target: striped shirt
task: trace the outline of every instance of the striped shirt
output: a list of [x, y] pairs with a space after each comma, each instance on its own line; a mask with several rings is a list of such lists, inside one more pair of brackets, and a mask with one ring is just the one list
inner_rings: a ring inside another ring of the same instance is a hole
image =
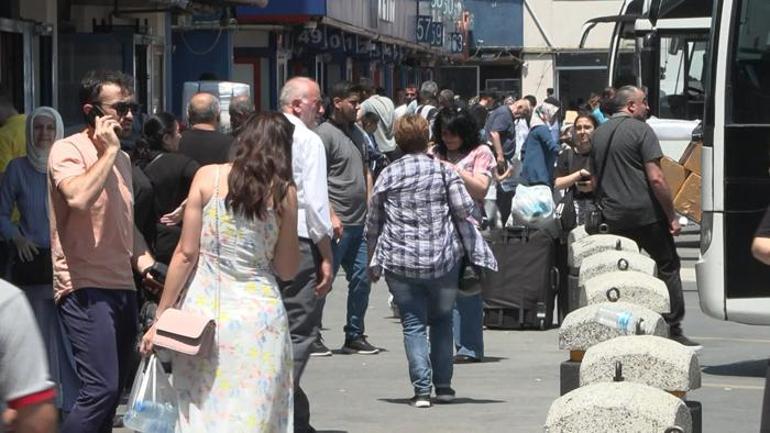
[[497, 266], [493, 255], [472, 221], [474, 203], [460, 178], [456, 173], [425, 154], [410, 154], [401, 158], [384, 169], [375, 185], [369, 208], [365, 235], [369, 245], [374, 245], [374, 252], [370, 265], [378, 276], [385, 269], [398, 275], [412, 278], [431, 279], [443, 276], [457, 264], [466, 252], [473, 264], [496, 270]]

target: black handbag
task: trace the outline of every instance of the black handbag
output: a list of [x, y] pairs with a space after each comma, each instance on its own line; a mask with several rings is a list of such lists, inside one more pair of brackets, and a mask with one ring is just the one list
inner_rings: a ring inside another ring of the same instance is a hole
[[605, 170], [615, 134], [626, 118], [622, 118], [610, 135], [607, 148], [603, 160], [601, 167], [601, 177], [598, 177], [594, 195], [594, 200], [595, 208], [588, 212], [586, 216], [585, 230], [590, 235], [609, 232], [609, 227], [603, 213], [603, 207], [601, 203], [603, 192], [601, 188], [602, 181], [605, 174]]
[[11, 269], [11, 281], [14, 285], [21, 286], [40, 285], [53, 283], [52, 259], [50, 249], [39, 248], [37, 253], [31, 261], [27, 262], [22, 261], [18, 256], [14, 257]]

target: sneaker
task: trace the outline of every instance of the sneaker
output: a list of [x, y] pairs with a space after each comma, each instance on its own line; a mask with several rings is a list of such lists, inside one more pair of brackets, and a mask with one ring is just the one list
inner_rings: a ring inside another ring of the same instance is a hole
[[703, 347], [701, 344], [691, 340], [682, 334], [675, 335], [671, 335], [670, 339], [679, 343], [697, 352], [703, 349]]
[[380, 349], [372, 345], [367, 341], [365, 335], [352, 340], [346, 340], [342, 348], [342, 352], [348, 354], [359, 354], [370, 355], [379, 353]]
[[436, 393], [436, 401], [439, 403], [451, 403], [454, 399], [456, 394], [454, 389], [450, 387], [437, 387], [435, 391]]
[[432, 405], [430, 395], [415, 395], [410, 401], [411, 405], [416, 408], [430, 408]]
[[317, 357], [323, 357], [332, 356], [332, 352], [323, 342], [319, 337], [311, 346], [310, 356]]

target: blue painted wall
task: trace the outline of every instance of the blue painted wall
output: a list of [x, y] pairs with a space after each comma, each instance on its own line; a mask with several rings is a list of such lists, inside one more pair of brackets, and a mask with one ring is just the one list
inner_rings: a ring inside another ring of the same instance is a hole
[[[479, 47], [490, 46], [523, 47], [523, 0], [464, 0], [464, 5], [474, 16], [473, 38], [470, 45]], [[484, 44], [478, 44], [477, 40], [483, 40]]]
[[261, 15], [309, 15], [326, 16], [326, 0], [271, 0], [265, 8], [241, 6], [237, 8], [236, 16]]
[[194, 30], [196, 31], [173, 32], [173, 42], [174, 48], [172, 64], [172, 97], [171, 106], [173, 111], [177, 116], [181, 115], [183, 109], [182, 105], [183, 87], [185, 81], [197, 81], [202, 73], [213, 73], [221, 80], [229, 80], [232, 74], [232, 64], [231, 57], [233, 52], [232, 33], [227, 31]]

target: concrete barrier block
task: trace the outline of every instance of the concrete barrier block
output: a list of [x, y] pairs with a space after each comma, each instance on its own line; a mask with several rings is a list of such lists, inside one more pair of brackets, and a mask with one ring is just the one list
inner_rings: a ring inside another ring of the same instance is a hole
[[644, 319], [642, 332], [646, 335], [655, 335], [668, 338], [669, 332], [668, 326], [660, 314], [641, 306], [624, 302], [615, 303], [603, 303], [590, 305], [576, 310], [566, 316], [559, 330], [559, 348], [563, 350], [578, 351], [585, 351], [596, 344], [624, 335], [622, 331], [600, 324], [595, 320], [596, 312], [602, 307], [617, 309], [630, 312], [636, 318]]
[[656, 266], [654, 261], [650, 258], [639, 253], [624, 251], [603, 251], [583, 259], [580, 269], [579, 278], [579, 285], [583, 286], [585, 282], [598, 275], [610, 272], [631, 270], [640, 272], [655, 276], [656, 274]]
[[597, 303], [623, 301], [639, 305], [661, 314], [670, 312], [670, 301], [668, 289], [663, 281], [651, 275], [636, 271], [615, 271], [598, 275], [586, 281], [583, 287], [578, 289], [580, 305], [588, 305]]
[[594, 345], [585, 352], [580, 368], [580, 385], [584, 386], [603, 382], [612, 382], [616, 374], [616, 363], [620, 362], [622, 369], [622, 376], [626, 382], [639, 383], [682, 395], [701, 386], [701, 373], [697, 356], [693, 350], [668, 338], [644, 335], [645, 336], [623, 336]]
[[589, 236], [589, 234], [585, 230], [585, 225], [579, 225], [571, 231], [568, 235], [568, 244], [571, 244], [579, 240]]
[[625, 382], [596, 384], [579, 388], [557, 399], [552, 405], [548, 413], [544, 431], [548, 433], [648, 433], [652, 432], [661, 433], [672, 427], [679, 427], [686, 433], [692, 433], [692, 422], [690, 411], [684, 401], [670, 394], [655, 388], [640, 384]]
[[583, 238], [569, 245], [568, 264], [570, 268], [579, 268], [584, 258], [591, 256], [600, 252], [609, 250], [634, 252], [638, 253], [640, 251], [636, 242], [628, 238], [620, 236], [607, 234], [599, 234]]

